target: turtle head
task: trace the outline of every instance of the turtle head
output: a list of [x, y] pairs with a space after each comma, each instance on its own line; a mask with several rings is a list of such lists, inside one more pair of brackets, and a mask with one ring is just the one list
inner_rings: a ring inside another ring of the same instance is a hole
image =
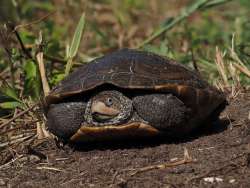
[[88, 122], [88, 123], [92, 123], [98, 125], [104, 124], [105, 125], [118, 124], [122, 123], [130, 117], [132, 112], [132, 101], [120, 92], [112, 90], [110, 91], [104, 91], [100, 92], [93, 96], [89, 102], [88, 103], [85, 115], [87, 116], [86, 118]]

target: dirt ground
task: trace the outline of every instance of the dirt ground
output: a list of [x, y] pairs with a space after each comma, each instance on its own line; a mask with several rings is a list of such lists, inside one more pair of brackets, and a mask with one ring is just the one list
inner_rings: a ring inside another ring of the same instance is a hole
[[[27, 154], [21, 155], [13, 160], [1, 166], [0, 167], [0, 186], [7, 187], [250, 187], [250, 92], [244, 94], [240, 93], [230, 101], [230, 105], [226, 109], [221, 116], [221, 121], [209, 126], [209, 128], [202, 130], [187, 138], [174, 141], [149, 139], [145, 141], [132, 141], [129, 143], [108, 143], [91, 145], [87, 145], [80, 149], [78, 148], [73, 149], [68, 147], [61, 149], [57, 148], [53, 141], [45, 142], [35, 147], [29, 148]], [[190, 157], [183, 165], [184, 147], [188, 152]], [[157, 167], [154, 166], [150, 169], [145, 168], [153, 165], [161, 165]], [[178, 166], [172, 165], [180, 163]]]

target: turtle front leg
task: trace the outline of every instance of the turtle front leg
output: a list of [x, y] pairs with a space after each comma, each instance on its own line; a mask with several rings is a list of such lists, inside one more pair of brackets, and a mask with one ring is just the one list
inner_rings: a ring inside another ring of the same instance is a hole
[[63, 103], [55, 104], [50, 105], [47, 115], [47, 125], [50, 132], [51, 132], [60, 138], [65, 139], [65, 140], [69, 138], [74, 134], [75, 134], [80, 127], [84, 120], [84, 115], [86, 106], [86, 102], [67, 102]]
[[183, 125], [187, 124], [187, 122], [189, 118], [189, 113], [190, 111], [181, 100], [171, 94], [147, 94], [145, 95], [137, 96], [133, 98], [133, 105], [138, 114], [142, 119], [146, 121], [152, 126], [162, 131], [169, 131], [178, 132], [180, 128], [184, 128]]

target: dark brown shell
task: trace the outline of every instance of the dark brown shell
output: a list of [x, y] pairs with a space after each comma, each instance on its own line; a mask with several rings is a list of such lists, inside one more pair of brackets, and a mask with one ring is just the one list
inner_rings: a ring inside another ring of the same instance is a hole
[[206, 82], [196, 73], [179, 64], [172, 60], [167, 59], [151, 53], [127, 49], [123, 49], [94, 60], [91, 62], [82, 66], [72, 73], [52, 90], [46, 98], [47, 105], [64, 99], [64, 98], [91, 90], [103, 84], [111, 84], [120, 88], [129, 89], [139, 89], [171, 93], [179, 97], [187, 105], [191, 107], [194, 111], [198, 111], [205, 116], [211, 113], [216, 107], [225, 102], [225, 98], [224, 94], [211, 86]]

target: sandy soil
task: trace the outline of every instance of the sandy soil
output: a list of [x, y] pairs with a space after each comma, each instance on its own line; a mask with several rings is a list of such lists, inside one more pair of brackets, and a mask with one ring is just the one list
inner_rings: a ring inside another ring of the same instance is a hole
[[[250, 108], [250, 92], [244, 94], [240, 94], [230, 102], [230, 104], [221, 115], [221, 121], [214, 124], [185, 139], [172, 141], [149, 139], [145, 141], [132, 141], [129, 143], [107, 143], [84, 146], [81, 150], [67, 147], [63, 149], [58, 149], [53, 141], [43, 143], [35, 147], [26, 148], [24, 154], [14, 160], [14, 162], [10, 161], [7, 164], [0, 166], [0, 186], [6, 187], [250, 187], [250, 122], [249, 118]], [[186, 164], [181, 164], [178, 166], [168, 167], [160, 164], [169, 164], [182, 163], [184, 155], [184, 148], [186, 148], [192, 160], [189, 159]], [[153, 165], [160, 165], [161, 169], [157, 168], [140, 172], [142, 168], [147, 167]]]

